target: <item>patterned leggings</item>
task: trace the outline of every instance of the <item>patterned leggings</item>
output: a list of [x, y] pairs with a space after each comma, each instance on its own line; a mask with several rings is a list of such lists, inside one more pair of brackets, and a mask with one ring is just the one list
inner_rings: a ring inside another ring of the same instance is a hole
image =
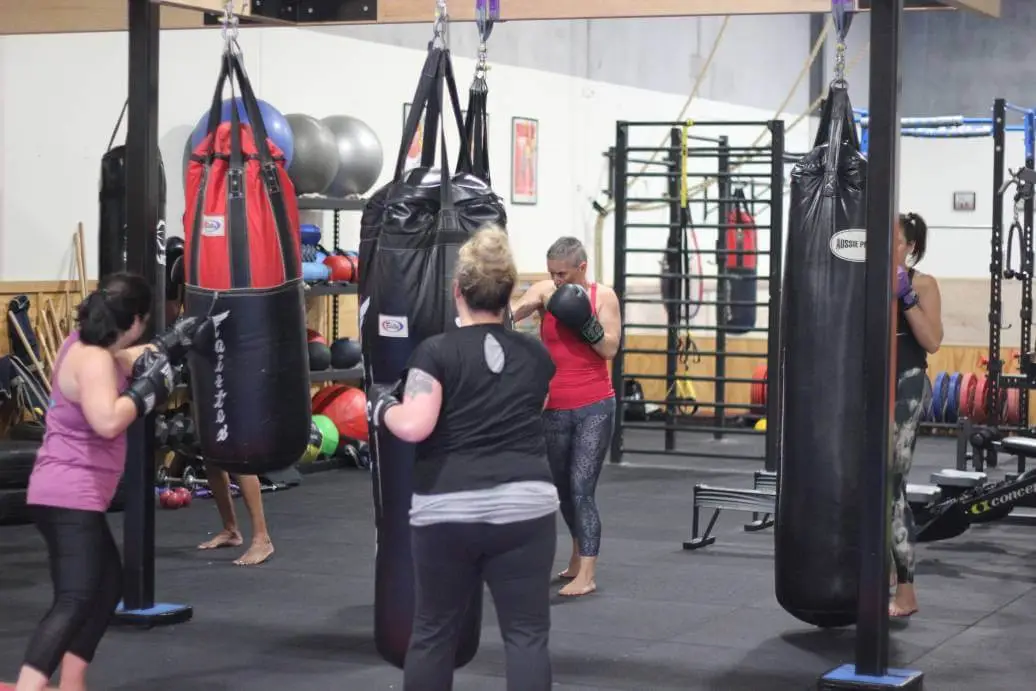
[[595, 499], [596, 486], [610, 445], [615, 417], [615, 398], [610, 398], [573, 410], [548, 410], [543, 412], [548, 456], [559, 496], [561, 512], [572, 536], [577, 540], [580, 557], [595, 557], [599, 554], [601, 535], [601, 522]]
[[895, 440], [890, 477], [892, 483], [893, 497], [891, 531], [892, 556], [898, 583], [913, 584], [915, 567], [915, 526], [912, 512], [906, 497], [907, 478], [911, 469], [919, 425], [925, 408], [931, 396], [930, 386], [925, 370], [914, 368], [901, 373], [897, 381], [894, 415], [895, 429]]

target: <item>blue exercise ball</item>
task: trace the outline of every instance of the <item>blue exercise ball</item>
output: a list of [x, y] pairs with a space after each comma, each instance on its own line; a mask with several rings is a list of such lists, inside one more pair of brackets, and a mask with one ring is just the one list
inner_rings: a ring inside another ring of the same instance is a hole
[[[258, 100], [259, 110], [269, 137], [284, 153], [286, 165], [290, 165], [294, 154], [294, 139], [291, 127], [284, 115], [270, 104], [262, 100]], [[223, 100], [222, 106], [221, 122], [229, 122], [231, 118], [231, 104], [236, 103], [240, 121], [244, 124], [250, 123], [241, 98]], [[191, 136], [191, 146], [193, 150], [203, 141], [207, 133], [207, 127], [209, 114], [207, 110], [199, 120]]]

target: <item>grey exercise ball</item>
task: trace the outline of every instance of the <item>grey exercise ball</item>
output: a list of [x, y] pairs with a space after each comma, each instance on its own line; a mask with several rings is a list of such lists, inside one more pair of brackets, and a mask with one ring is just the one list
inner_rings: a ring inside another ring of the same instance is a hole
[[322, 194], [333, 181], [339, 169], [339, 161], [335, 136], [325, 123], [307, 114], [289, 114], [285, 116], [290, 125], [294, 141], [294, 154], [288, 173], [298, 194]]
[[382, 171], [383, 159], [382, 145], [375, 132], [365, 122], [350, 116], [339, 115], [324, 118], [323, 122], [330, 128], [336, 140], [339, 162], [339, 167], [336, 177], [323, 193], [332, 197], [345, 197], [351, 195], [364, 195], [376, 183]]

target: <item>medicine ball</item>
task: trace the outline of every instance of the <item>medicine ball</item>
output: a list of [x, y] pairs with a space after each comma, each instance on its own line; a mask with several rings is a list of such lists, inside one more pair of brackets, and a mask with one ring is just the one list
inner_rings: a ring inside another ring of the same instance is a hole
[[330, 349], [325, 343], [315, 340], [309, 342], [308, 347], [310, 371], [323, 371], [331, 368], [331, 353]]
[[323, 414], [332, 420], [341, 435], [350, 439], [368, 442], [368, 428], [366, 406], [366, 398], [363, 391], [353, 388], [349, 388], [334, 398], [323, 408]]
[[355, 367], [360, 364], [362, 357], [362, 352], [359, 343], [348, 338], [342, 338], [334, 341], [331, 346], [331, 358], [332, 366], [336, 369], [349, 369]]
[[324, 410], [335, 398], [343, 393], [351, 387], [343, 384], [335, 384], [319, 389], [312, 399], [312, 413], [315, 415], [323, 413]]
[[326, 338], [316, 330], [307, 328], [307, 342], [311, 343], [316, 342], [321, 343], [326, 345], [327, 343]]
[[339, 433], [332, 420], [323, 415], [314, 415], [312, 419], [314, 425], [319, 431], [321, 435], [320, 454], [329, 457], [335, 453], [339, 445], [340, 437]]
[[324, 259], [323, 263], [330, 268], [331, 276], [331, 280], [341, 282], [350, 282], [355, 280], [356, 274], [357, 261], [352, 257], [342, 254], [334, 254]]

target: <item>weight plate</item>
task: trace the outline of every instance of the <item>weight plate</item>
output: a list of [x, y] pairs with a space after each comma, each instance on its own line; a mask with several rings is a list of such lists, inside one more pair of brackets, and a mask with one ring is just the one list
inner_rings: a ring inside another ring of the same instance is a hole
[[977, 383], [977, 377], [972, 373], [964, 373], [961, 378], [961, 383], [960, 394], [958, 400], [958, 417], [972, 417], [973, 413], [973, 405], [975, 390]]
[[948, 384], [948, 393], [946, 397], [946, 417], [945, 421], [951, 423], [956, 423], [959, 415], [959, 400], [961, 384], [961, 375], [958, 371], [949, 375]]
[[1021, 424], [1020, 402], [1020, 390], [1012, 388], [1007, 393], [1007, 403], [1006, 418], [1008, 423], [1014, 425]]
[[932, 396], [931, 387], [931, 378], [925, 375], [924, 380], [924, 408], [921, 412], [921, 422], [926, 423], [932, 422], [931, 417], [931, 400]]
[[984, 424], [987, 418], [986, 403], [987, 376], [983, 375], [977, 378], [977, 382], [973, 400], [972, 413], [973, 421], [979, 424]]
[[946, 396], [947, 372], [939, 372], [936, 376], [933, 388], [933, 409], [932, 422], [943, 422], [945, 413], [946, 403]]

